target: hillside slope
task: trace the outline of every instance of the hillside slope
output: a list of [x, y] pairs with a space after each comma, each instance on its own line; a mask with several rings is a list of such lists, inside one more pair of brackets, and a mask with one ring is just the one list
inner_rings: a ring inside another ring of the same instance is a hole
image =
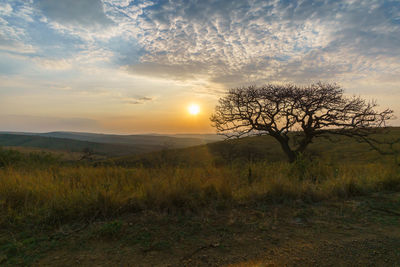
[[65, 132], [50, 132], [48, 133], [41, 133], [36, 135], [47, 137], [64, 138], [83, 141], [87, 141], [101, 143], [125, 144], [132, 145], [157, 145], [166, 147], [177, 148], [199, 145], [204, 144], [211, 141], [209, 139], [203, 138], [186, 136], [178, 137], [159, 135], [121, 135], [105, 134], [87, 133]]
[[30, 133], [18, 133], [0, 132], [0, 146], [21, 147], [30, 147], [63, 151], [76, 152], [80, 152], [87, 148], [92, 150], [97, 154], [112, 156], [120, 156], [144, 153], [168, 149], [174, 149], [202, 145], [219, 139], [214, 135], [199, 135], [175, 137], [171, 136], [155, 135], [119, 135], [69, 132]]
[[137, 145], [115, 144], [100, 143], [92, 142], [75, 140], [63, 138], [59, 138], [27, 135], [7, 134], [0, 134], [0, 146], [15, 147], [30, 147], [47, 149], [60, 151], [77, 152], [81, 152], [85, 149], [89, 149], [97, 154], [111, 156], [120, 156], [143, 153], [162, 149], [162, 146], [158, 145], [153, 145], [147, 144], [143, 145], [135, 144]]
[[43, 133], [21, 132], [0, 132], [0, 134], [11, 134], [22, 135], [37, 136], [72, 139], [75, 140], [102, 143], [111, 143], [128, 144], [132, 145], [137, 144], [148, 144], [155, 145], [155, 144], [177, 148], [180, 147], [186, 147], [224, 140], [224, 138], [216, 134], [138, 134], [128, 135], [106, 134], [98, 133], [76, 132], [69, 132], [59, 131]]
[[[123, 166], [146, 165], [150, 167], [156, 165], [185, 165], [195, 166], [207, 164], [211, 162], [218, 165], [245, 162], [270, 161], [270, 162], [283, 161], [287, 160], [279, 144], [273, 137], [267, 136], [254, 136], [211, 143], [198, 146], [179, 149], [173, 149], [166, 151], [153, 152], [146, 154], [129, 156], [113, 159], [114, 162]], [[334, 163], [337, 162], [372, 162], [386, 160], [393, 160], [393, 156], [384, 156], [375, 151], [366, 143], [360, 143], [351, 138], [342, 136], [335, 136], [334, 142], [323, 138], [318, 138], [306, 149], [305, 157], [317, 158]], [[378, 136], [381, 139], [395, 139], [400, 138], [400, 127], [393, 127], [387, 132]], [[400, 143], [394, 147], [400, 152]]]

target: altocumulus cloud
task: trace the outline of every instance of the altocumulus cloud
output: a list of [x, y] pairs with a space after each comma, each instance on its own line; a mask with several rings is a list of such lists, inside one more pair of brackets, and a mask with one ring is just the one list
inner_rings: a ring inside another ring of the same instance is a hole
[[[397, 88], [400, 81], [400, 2], [391, 0], [349, 1], [327, 0], [323, 1], [235, 0], [172, 0], [168, 1], [86, 0], [55, 1], [51, 0], [19, 1], [11, 2], [0, 0], [0, 43], [4, 49], [1, 53], [11, 53], [12, 44], [19, 44], [21, 51], [29, 51], [30, 57], [51, 58], [56, 54], [56, 60], [85, 60], [91, 64], [90, 56], [98, 58], [92, 62], [97, 66], [102, 62], [118, 69], [122, 69], [134, 74], [176, 80], [200, 80], [229, 87], [249, 83], [261, 83], [269, 81], [285, 81], [306, 82], [318, 80], [333, 80], [345, 83], [366, 79], [382, 83], [388, 88]], [[39, 32], [50, 38], [40, 42], [33, 42], [32, 32]], [[45, 51], [47, 47], [51, 48], [48, 55], [34, 51]]]
[[160, 1], [144, 9], [138, 20], [139, 32], [136, 37], [138, 41], [146, 50], [139, 62], [129, 67], [131, 71], [149, 75], [174, 76], [179, 79], [186, 78], [191, 79], [193, 75], [209, 77], [210, 81], [231, 85], [248, 82], [279, 81], [294, 81], [298, 82], [321, 79], [343, 79], [350, 74], [359, 78], [369, 75], [400, 74], [400, 3], [396, 1], [255, 1], [232, 0], [226, 1], [191, 1], [174, 0], [170, 1]]

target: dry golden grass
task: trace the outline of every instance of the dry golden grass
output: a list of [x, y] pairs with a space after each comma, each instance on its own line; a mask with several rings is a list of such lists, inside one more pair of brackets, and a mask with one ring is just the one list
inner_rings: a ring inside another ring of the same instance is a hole
[[299, 162], [293, 165], [285, 163], [266, 163], [244, 164], [232, 167], [216, 167], [212, 165], [201, 167], [126, 168], [117, 167], [61, 166], [28, 169], [7, 167], [0, 170], [0, 224], [5, 225], [17, 225], [21, 223], [61, 223], [67, 221], [76, 221], [89, 220], [96, 216], [110, 217], [123, 213], [151, 209], [166, 212], [194, 212], [203, 208], [219, 208], [231, 205], [264, 201], [280, 202], [290, 200], [318, 201], [333, 198], [342, 198], [384, 190], [400, 190], [400, 175], [398, 167], [382, 163], [333, 165], [322, 162]]

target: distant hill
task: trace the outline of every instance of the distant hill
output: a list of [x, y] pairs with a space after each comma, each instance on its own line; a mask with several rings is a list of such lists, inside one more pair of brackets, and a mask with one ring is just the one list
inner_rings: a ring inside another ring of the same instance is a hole
[[[283, 154], [278, 142], [270, 136], [247, 137], [233, 140], [214, 142], [222, 139], [218, 135], [182, 134], [167, 136], [154, 134], [144, 135], [120, 135], [62, 132], [51, 132], [49, 133], [40, 133], [0, 134], [0, 146], [29, 147], [34, 147], [62, 151], [81, 152], [86, 148], [90, 148], [97, 154], [113, 158], [113, 162], [124, 166], [143, 165], [153, 166], [166, 164], [173, 165], [200, 165], [211, 161], [216, 164], [226, 164], [247, 161], [285, 161], [287, 157]], [[316, 139], [308, 148], [306, 152], [310, 157], [326, 159], [331, 162], [355, 161], [362, 162], [371, 162], [387, 158], [374, 151], [366, 143], [359, 143], [350, 138], [340, 137], [333, 143], [323, 138]], [[380, 137], [384, 138], [394, 136], [400, 137], [400, 127], [394, 127]]]
[[214, 134], [187, 134], [165, 135], [154, 134], [132, 135], [101, 134], [97, 133], [73, 132], [58, 132], [38, 133], [30, 133], [8, 132], [0, 132], [1, 133], [10, 134], [38, 136], [69, 139], [101, 143], [121, 144], [138, 145], [161, 145], [165, 147], [178, 148], [199, 145], [212, 142], [219, 141], [223, 139], [221, 136]]
[[143, 145], [135, 144], [137, 145], [118, 144], [100, 143], [60, 138], [29, 135], [5, 134], [0, 134], [0, 146], [13, 147], [30, 147], [47, 149], [60, 151], [77, 152], [81, 152], [85, 149], [89, 148], [97, 154], [108, 156], [121, 156], [149, 152], [163, 149], [162, 145]]
[[137, 154], [168, 149], [182, 148], [201, 145], [218, 140], [219, 136], [215, 135], [192, 135], [179, 137], [179, 135], [175, 136], [151, 135], [120, 135], [102, 134], [88, 133], [66, 132], [32, 133], [26, 133], [0, 132], [0, 146], [29, 147], [57, 150], [61, 151], [80, 152], [87, 148], [92, 150], [97, 154], [112, 156], [119, 156]]

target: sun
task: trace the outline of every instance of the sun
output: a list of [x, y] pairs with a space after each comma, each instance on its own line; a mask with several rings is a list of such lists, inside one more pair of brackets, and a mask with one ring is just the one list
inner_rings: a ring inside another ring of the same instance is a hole
[[195, 104], [192, 104], [188, 106], [188, 110], [189, 114], [194, 115], [195, 115], [199, 114], [200, 110], [200, 109], [199, 105]]

